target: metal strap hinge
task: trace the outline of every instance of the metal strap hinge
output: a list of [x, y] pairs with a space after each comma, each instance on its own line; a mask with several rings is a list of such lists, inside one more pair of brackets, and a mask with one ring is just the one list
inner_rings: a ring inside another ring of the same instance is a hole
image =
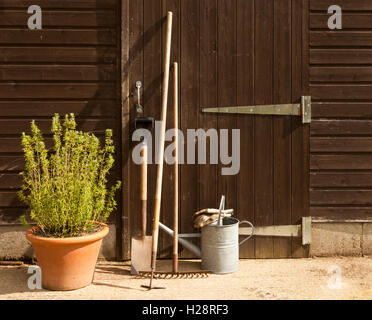
[[[254, 236], [263, 236], [284, 237], [302, 237], [302, 245], [311, 244], [312, 240], [312, 221], [311, 217], [303, 217], [301, 225], [282, 225], [270, 226], [254, 227]], [[251, 235], [252, 231], [251, 227], [241, 227], [239, 230], [239, 235]]]
[[285, 104], [267, 105], [245, 106], [222, 107], [212, 108], [203, 108], [201, 112], [208, 113], [216, 113], [239, 114], [264, 115], [285, 115], [302, 116], [302, 123], [311, 123], [311, 96], [302, 96], [301, 100], [301, 104]]

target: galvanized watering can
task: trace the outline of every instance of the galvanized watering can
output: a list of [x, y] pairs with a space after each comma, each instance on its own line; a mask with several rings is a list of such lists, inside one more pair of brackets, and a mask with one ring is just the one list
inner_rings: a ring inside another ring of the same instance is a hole
[[[179, 243], [195, 254], [198, 257], [202, 259], [202, 269], [212, 271], [213, 273], [220, 274], [231, 273], [238, 270], [239, 254], [239, 246], [244, 243], [254, 235], [254, 226], [248, 221], [239, 221], [238, 219], [230, 217], [226, 217], [221, 220], [207, 226], [203, 227], [201, 233], [183, 234], [179, 234]], [[239, 243], [239, 226], [243, 224], [250, 224], [253, 233]], [[185, 238], [196, 238], [201, 236], [201, 249], [192, 243], [186, 240]], [[173, 230], [172, 230], [160, 222], [160, 228], [173, 237]]]
[[[201, 268], [204, 270], [210, 270], [214, 273], [219, 274], [232, 273], [238, 270], [239, 256], [239, 246], [244, 243], [253, 236], [254, 228], [252, 224], [248, 221], [239, 221], [238, 219], [231, 217], [224, 217], [221, 223], [216, 222], [202, 228], [201, 235], [201, 255], [202, 261]], [[239, 226], [243, 224], [249, 224], [252, 228], [252, 234], [247, 237], [239, 243]]]

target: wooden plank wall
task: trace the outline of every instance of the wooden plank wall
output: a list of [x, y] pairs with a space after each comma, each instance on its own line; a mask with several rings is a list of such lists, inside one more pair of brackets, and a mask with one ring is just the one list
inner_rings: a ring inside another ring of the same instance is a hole
[[[186, 129], [241, 129], [241, 169], [237, 176], [221, 176], [222, 164], [192, 165], [181, 165], [180, 170], [180, 233], [197, 232], [192, 227], [192, 213], [202, 208], [216, 207], [222, 194], [226, 195], [228, 207], [234, 208], [239, 219], [252, 221], [257, 225], [299, 224], [302, 216], [308, 215], [309, 188], [308, 181], [308, 156], [309, 126], [303, 126], [301, 120], [288, 117], [279, 118], [270, 116], [233, 116], [200, 113], [202, 107], [299, 102], [303, 93], [303, 32], [302, 28], [304, 1], [286, 0], [161, 0], [154, 1], [132, 0], [128, 2], [127, 33], [129, 39], [128, 68], [128, 94], [130, 122], [134, 120], [137, 101], [135, 83], [140, 79], [144, 85], [143, 102], [145, 115], [160, 119], [161, 93], [161, 75], [166, 11], [172, 10], [174, 14], [172, 45], [172, 61], [178, 61], [180, 68], [180, 127], [186, 137]], [[302, 256], [306, 255], [298, 241], [287, 239], [274, 239], [269, 237], [247, 241], [241, 248], [241, 258], [265, 258]], [[130, 162], [128, 166], [129, 186], [127, 191], [130, 235], [140, 233], [140, 202], [138, 196], [139, 167]], [[167, 226], [172, 226], [173, 188], [172, 167], [165, 165], [161, 219]], [[149, 172], [148, 230], [150, 230], [155, 186], [155, 166], [151, 164]], [[160, 257], [170, 257], [172, 241], [169, 237], [161, 233], [160, 244]], [[123, 256], [130, 257], [130, 245], [123, 243]], [[184, 249], [181, 257], [189, 257], [189, 253]], [[169, 120], [166, 127], [171, 128], [173, 123]], [[172, 110], [167, 118], [172, 120]]]
[[[31, 119], [36, 119], [39, 126], [46, 133], [50, 131], [51, 118], [54, 113], [66, 114], [71, 112], [75, 113], [80, 129], [90, 131], [101, 137], [107, 127], [114, 129], [115, 144], [117, 148], [116, 167], [111, 178], [116, 180], [120, 178], [121, 167], [120, 118], [121, 111], [120, 102], [120, 90], [119, 51], [120, 47], [119, 0], [88, 0], [70, 1], [40, 0], [36, 2], [43, 9], [43, 30], [29, 30], [27, 26], [28, 14], [26, 9], [36, 1], [16, 0], [1, 0], [0, 5], [0, 224], [18, 224], [18, 217], [27, 211], [17, 198], [16, 193], [22, 183], [19, 174], [23, 167], [22, 153], [20, 138], [22, 132], [29, 132]], [[50, 135], [46, 141], [51, 144]]]
[[[347, 0], [332, 1], [328, 0], [310, 0], [310, 54], [309, 69], [310, 89], [313, 100], [313, 121], [311, 125], [311, 215], [323, 218], [340, 220], [351, 219], [372, 219], [372, 83], [372, 2], [360, 0], [351, 1]], [[343, 10], [343, 30], [330, 31], [327, 27], [327, 22], [330, 15], [327, 12], [328, 6], [338, 4]]]

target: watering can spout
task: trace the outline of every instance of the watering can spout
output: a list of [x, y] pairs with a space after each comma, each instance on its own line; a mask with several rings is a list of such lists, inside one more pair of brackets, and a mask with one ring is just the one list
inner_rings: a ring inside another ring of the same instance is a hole
[[[180, 237], [179, 236], [178, 241], [179, 243], [193, 253], [199, 258], [201, 258], [201, 250], [197, 246], [186, 240]], [[166, 233], [172, 237], [173, 237], [174, 231], [165, 225], [160, 222], [159, 223], [160, 229], [161, 229], [166, 232]]]

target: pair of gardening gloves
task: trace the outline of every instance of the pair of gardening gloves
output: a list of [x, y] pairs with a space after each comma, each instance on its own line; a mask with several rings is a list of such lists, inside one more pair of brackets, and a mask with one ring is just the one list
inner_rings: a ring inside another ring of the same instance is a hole
[[[194, 228], [201, 228], [210, 224], [217, 221], [219, 216], [219, 209], [213, 209], [209, 208], [207, 209], [203, 209], [193, 214], [194, 218]], [[221, 212], [222, 217], [231, 217], [234, 211], [233, 209], [229, 209], [225, 210], [222, 210], [222, 214]]]

